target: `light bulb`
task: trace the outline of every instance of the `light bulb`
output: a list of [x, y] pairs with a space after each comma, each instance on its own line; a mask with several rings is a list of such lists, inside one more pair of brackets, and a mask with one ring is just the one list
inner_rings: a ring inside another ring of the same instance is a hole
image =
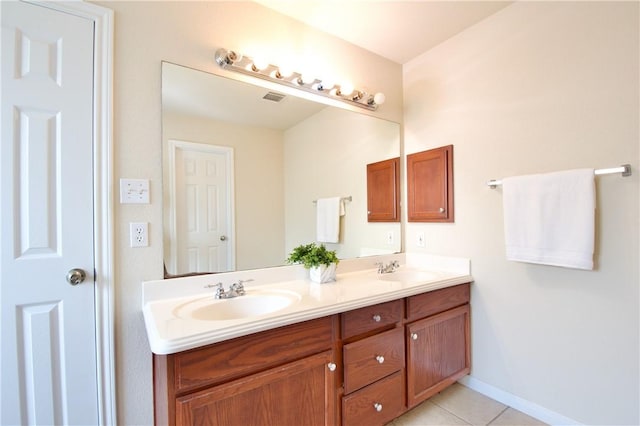
[[345, 83], [340, 85], [339, 94], [344, 96], [348, 96], [349, 95], [354, 91], [354, 86], [349, 83]]
[[329, 78], [323, 78], [322, 80], [321, 78], [320, 84], [322, 88], [323, 91], [330, 91], [335, 85], [334, 81]]
[[373, 99], [375, 103], [376, 104], [380, 105], [384, 103], [386, 99], [386, 97], [383, 93], [379, 92], [375, 94]]
[[275, 77], [281, 79], [285, 79], [289, 77], [293, 74], [293, 70], [291, 66], [290, 66], [286, 64], [285, 65], [279, 66], [277, 70], [275, 72]]
[[268, 62], [263, 58], [254, 58], [251, 67], [251, 69], [255, 72], [263, 70], [269, 66]]
[[316, 79], [308, 74], [304, 74], [303, 72], [297, 80], [298, 85], [303, 85], [311, 83]]

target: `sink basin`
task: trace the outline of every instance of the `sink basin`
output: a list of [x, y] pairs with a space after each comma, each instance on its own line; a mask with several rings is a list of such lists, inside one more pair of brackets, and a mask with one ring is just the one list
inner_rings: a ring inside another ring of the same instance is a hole
[[213, 295], [200, 298], [184, 303], [176, 307], [173, 312], [176, 317], [184, 319], [192, 319], [206, 321], [220, 321], [233, 320], [243, 318], [252, 318], [269, 314], [282, 310], [301, 300], [301, 296], [294, 292], [279, 290], [258, 291], [254, 292], [248, 289], [246, 295], [228, 299], [215, 299]]
[[420, 282], [425, 282], [434, 280], [440, 278], [441, 274], [437, 272], [417, 270], [411, 269], [401, 269], [394, 272], [385, 274], [379, 274], [377, 279], [384, 281], [411, 282], [411, 283]]

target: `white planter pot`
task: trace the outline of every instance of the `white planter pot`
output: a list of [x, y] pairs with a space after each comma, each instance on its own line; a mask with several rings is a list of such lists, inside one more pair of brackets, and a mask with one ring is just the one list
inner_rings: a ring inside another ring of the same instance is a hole
[[324, 283], [336, 281], [336, 263], [331, 263], [329, 266], [323, 265], [316, 267], [311, 267], [309, 270], [309, 274], [310, 278], [313, 282], [320, 283]]

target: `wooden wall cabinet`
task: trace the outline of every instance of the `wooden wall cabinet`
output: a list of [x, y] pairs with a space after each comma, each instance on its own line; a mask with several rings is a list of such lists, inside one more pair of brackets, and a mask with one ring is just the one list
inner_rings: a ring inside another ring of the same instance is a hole
[[367, 166], [367, 212], [368, 222], [400, 222], [400, 158], [393, 158], [391, 159], [369, 164]]
[[181, 425], [266, 425], [384, 425], [468, 373], [470, 368], [469, 333], [469, 284], [463, 284], [263, 332], [171, 355], [154, 355], [154, 400], [156, 424]]
[[443, 147], [407, 155], [407, 186], [408, 222], [454, 222], [453, 160], [453, 144]]

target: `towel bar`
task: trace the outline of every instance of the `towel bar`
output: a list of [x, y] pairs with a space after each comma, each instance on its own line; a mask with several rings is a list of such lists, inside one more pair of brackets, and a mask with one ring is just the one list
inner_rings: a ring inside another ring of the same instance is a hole
[[[341, 201], [351, 202], [352, 200], [352, 196], [349, 196], [345, 197], [341, 197]], [[313, 203], [317, 203], [317, 200], [313, 200]]]
[[[623, 177], [631, 176], [631, 164], [625, 164], [618, 167], [599, 169], [594, 170], [594, 175], [601, 175], [610, 174], [621, 173]], [[493, 179], [488, 181], [487, 184], [490, 188], [495, 189], [497, 186], [502, 185], [502, 181]]]

